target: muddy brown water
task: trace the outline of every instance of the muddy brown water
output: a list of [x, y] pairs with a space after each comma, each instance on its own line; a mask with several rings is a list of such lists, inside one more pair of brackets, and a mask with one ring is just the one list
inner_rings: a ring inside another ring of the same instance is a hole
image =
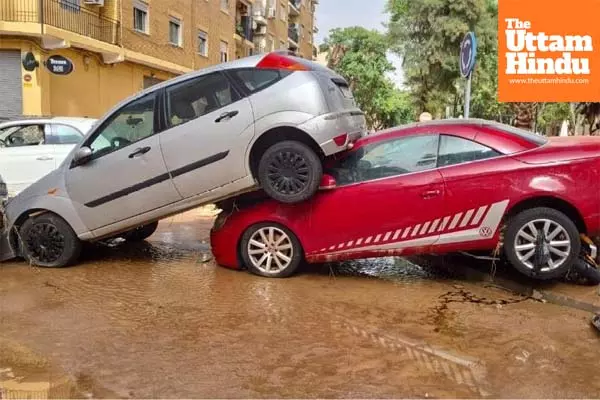
[[600, 382], [597, 378], [600, 352], [600, 337], [589, 325], [589, 313], [528, 299], [496, 288], [459, 279], [446, 269], [402, 259], [370, 260], [305, 268], [302, 274], [285, 280], [267, 279], [218, 267], [209, 259], [208, 232], [210, 219], [193, 213], [164, 221], [148, 243], [92, 247], [87, 250], [80, 266], [64, 269], [38, 269], [17, 261], [0, 265], [0, 388], [3, 398], [43, 398], [92, 397], [115, 398], [165, 398], [380, 397], [491, 397], [514, 398], [543, 397], [600, 397]]

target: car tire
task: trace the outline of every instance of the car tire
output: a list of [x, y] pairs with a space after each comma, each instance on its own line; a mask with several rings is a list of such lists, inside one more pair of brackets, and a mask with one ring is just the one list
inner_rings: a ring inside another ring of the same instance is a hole
[[303, 250], [299, 241], [295, 235], [288, 229], [278, 224], [272, 223], [260, 223], [252, 226], [246, 230], [242, 237], [240, 244], [240, 253], [245, 266], [247, 267], [249, 271], [257, 275], [273, 278], [283, 278], [288, 277], [295, 273], [303, 259]]
[[41, 267], [56, 268], [69, 266], [75, 263], [78, 259], [82, 248], [82, 244], [73, 230], [67, 222], [56, 214], [50, 213], [46, 213], [28, 218], [19, 229], [20, 249], [25, 260], [31, 264]]
[[[509, 220], [507, 226], [504, 237], [504, 252], [509, 262], [520, 272], [527, 276], [542, 280], [552, 279], [562, 277], [573, 265], [579, 256], [581, 248], [579, 232], [574, 222], [564, 214], [554, 209], [541, 207], [523, 211]], [[535, 236], [531, 233], [535, 227]]]
[[322, 164], [320, 158], [309, 146], [297, 141], [284, 141], [275, 144], [268, 148], [262, 156], [259, 162], [258, 171], [259, 183], [268, 196], [282, 203], [296, 203], [304, 201], [313, 196], [317, 191], [323, 175]]
[[127, 241], [133, 242], [137, 242], [142, 241], [146, 239], [152, 235], [157, 229], [158, 225], [158, 221], [147, 224], [141, 226], [126, 232], [121, 237]]

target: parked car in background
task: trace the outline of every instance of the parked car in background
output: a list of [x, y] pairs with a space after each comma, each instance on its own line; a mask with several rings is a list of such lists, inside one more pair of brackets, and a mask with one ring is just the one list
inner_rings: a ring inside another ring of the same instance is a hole
[[[8, 197], [8, 192], [6, 184], [1, 175], [0, 176], [0, 211], [2, 208], [3, 203]], [[1, 219], [2, 215], [0, 212], [0, 217]]]
[[30, 185], [58, 167], [74, 147], [80, 142], [96, 121], [95, 119], [83, 118], [54, 117], [56, 118], [32, 119], [26, 119], [0, 123], [0, 173], [4, 177], [10, 196], [14, 196]]
[[580, 233], [596, 236], [600, 231], [600, 137], [545, 137], [497, 123], [474, 120], [444, 120], [393, 128], [359, 140], [354, 148], [327, 164], [323, 190], [306, 203], [287, 205], [250, 196], [238, 197], [235, 206], [225, 210], [217, 217], [211, 233], [212, 250], [218, 264], [233, 268], [248, 268], [251, 272], [268, 277], [284, 277], [293, 274], [303, 260], [312, 263], [385, 256], [484, 250], [491, 251], [502, 245], [505, 257], [519, 272], [541, 279], [555, 278], [565, 274], [581, 254]]
[[[357, 108], [347, 82], [333, 71], [304, 59], [277, 53], [269, 53], [245, 58], [187, 74], [154, 86], [124, 101], [108, 112], [68, 157], [60, 168], [34, 184], [9, 201], [6, 207], [12, 250], [22, 249], [24, 256], [35, 265], [51, 267], [65, 266], [76, 261], [82, 242], [123, 235], [140, 240], [152, 234], [159, 219], [205, 204], [215, 202], [261, 186], [272, 197], [283, 202], [297, 202], [309, 198], [318, 188], [322, 175], [322, 159], [346, 149], [366, 132], [365, 115]], [[22, 246], [17, 246], [16, 237], [22, 238]]]

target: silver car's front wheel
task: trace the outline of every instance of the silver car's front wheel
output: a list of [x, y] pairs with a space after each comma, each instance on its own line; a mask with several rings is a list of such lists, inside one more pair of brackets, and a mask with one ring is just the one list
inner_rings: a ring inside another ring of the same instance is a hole
[[241, 246], [241, 251], [244, 262], [250, 271], [259, 275], [269, 277], [285, 277], [293, 274], [298, 267], [302, 258], [302, 249], [295, 235], [285, 228], [276, 224], [265, 223], [253, 226], [248, 229], [243, 236]]
[[579, 232], [573, 221], [563, 213], [553, 209], [540, 207], [526, 210], [511, 218], [507, 227], [504, 240], [504, 245], [506, 256], [516, 269], [529, 276], [541, 279], [549, 279], [559, 277], [565, 274], [577, 258], [581, 248]]

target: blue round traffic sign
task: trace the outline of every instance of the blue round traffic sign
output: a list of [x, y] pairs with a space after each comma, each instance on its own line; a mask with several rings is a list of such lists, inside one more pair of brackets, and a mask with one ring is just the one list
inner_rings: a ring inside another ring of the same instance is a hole
[[477, 46], [475, 35], [473, 32], [468, 32], [465, 36], [461, 44], [460, 51], [460, 72], [463, 77], [468, 77], [472, 71], [475, 65]]

